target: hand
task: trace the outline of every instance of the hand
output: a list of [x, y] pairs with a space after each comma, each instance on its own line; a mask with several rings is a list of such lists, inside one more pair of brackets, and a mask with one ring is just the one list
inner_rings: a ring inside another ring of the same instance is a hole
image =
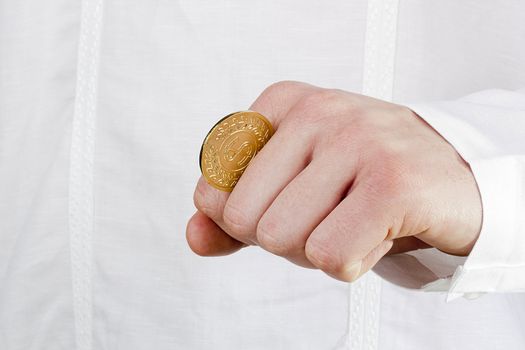
[[324, 89], [297, 82], [281, 82], [268, 87], [250, 108], [265, 115], [276, 129], [274, 136], [251, 162], [231, 194], [214, 189], [201, 178], [196, 187], [194, 201], [198, 211], [189, 221], [186, 234], [189, 245], [197, 254], [209, 256], [229, 254], [247, 245], [255, 245], [304, 267], [318, 268], [335, 278], [345, 281], [353, 281], [374, 266], [384, 255], [433, 246], [449, 254], [466, 255], [470, 252], [479, 234], [482, 218], [481, 201], [475, 180], [469, 166], [443, 138], [408, 108], [368, 97], [339, 90]]

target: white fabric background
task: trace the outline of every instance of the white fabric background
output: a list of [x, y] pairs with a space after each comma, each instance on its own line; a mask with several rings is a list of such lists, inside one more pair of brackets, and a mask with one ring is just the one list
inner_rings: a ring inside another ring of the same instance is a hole
[[[354, 91], [361, 91], [367, 2], [296, 0], [277, 1], [109, 0], [104, 2], [99, 65], [94, 163], [94, 228], [92, 245], [93, 349], [331, 349], [348, 330], [348, 286], [314, 271], [301, 269], [252, 247], [227, 258], [204, 259], [191, 253], [184, 240], [185, 223], [193, 211], [192, 194], [198, 174], [198, 152], [203, 137], [217, 119], [232, 111], [247, 108], [264, 87], [277, 80], [291, 79]], [[0, 349], [75, 349], [75, 336], [68, 220], [68, 204], [71, 130], [77, 82], [77, 56], [81, 10], [80, 1], [0, 1]], [[525, 4], [518, 1], [455, 1], [425, 2], [400, 0], [394, 88], [395, 102], [455, 99], [472, 92], [491, 88], [514, 89], [525, 86]], [[520, 349], [524, 347], [525, 298], [523, 294], [491, 294], [472, 301], [461, 299], [445, 304], [445, 295], [409, 291], [385, 282], [382, 288], [379, 349]]]

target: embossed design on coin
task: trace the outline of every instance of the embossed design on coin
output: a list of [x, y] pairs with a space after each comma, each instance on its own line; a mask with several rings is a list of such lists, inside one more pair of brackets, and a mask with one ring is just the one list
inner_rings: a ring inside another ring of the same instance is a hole
[[273, 134], [273, 128], [269, 121], [259, 113], [251, 111], [241, 111], [229, 115], [220, 120], [210, 131], [206, 137], [201, 148], [200, 159], [200, 167], [203, 175], [209, 184], [217, 189], [231, 192], [251, 160], [262, 148], [267, 142]]

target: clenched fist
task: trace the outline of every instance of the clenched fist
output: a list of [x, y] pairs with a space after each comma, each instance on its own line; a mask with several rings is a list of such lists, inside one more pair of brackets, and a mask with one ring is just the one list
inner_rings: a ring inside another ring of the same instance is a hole
[[479, 234], [482, 218], [481, 201], [474, 177], [469, 167], [450, 144], [408, 108], [368, 97], [339, 90], [325, 89], [297, 82], [281, 82], [268, 87], [250, 108], [265, 115], [276, 129], [275, 134], [251, 162], [231, 194], [215, 190], [201, 177], [195, 190], [194, 201], [198, 211], [189, 221], [186, 234], [189, 245], [197, 254], [208, 256], [230, 254], [247, 245], [255, 245], [304, 267], [319, 268], [331, 276], [344, 281], [353, 281], [374, 266], [384, 255], [433, 246], [449, 254], [466, 255], [470, 252]]

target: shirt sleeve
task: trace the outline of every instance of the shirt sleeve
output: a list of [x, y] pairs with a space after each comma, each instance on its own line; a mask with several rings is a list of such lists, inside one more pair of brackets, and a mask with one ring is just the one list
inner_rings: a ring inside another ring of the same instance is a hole
[[465, 258], [455, 257], [433, 249], [421, 250], [383, 258], [373, 270], [389, 281], [408, 288], [418, 288], [428, 291], [448, 291], [448, 301], [459, 296], [475, 297], [483, 293], [525, 291], [525, 91], [486, 90], [454, 101], [409, 104], [408, 106], [445, 138], [470, 165], [482, 197], [483, 219], [481, 233], [471, 253]]

